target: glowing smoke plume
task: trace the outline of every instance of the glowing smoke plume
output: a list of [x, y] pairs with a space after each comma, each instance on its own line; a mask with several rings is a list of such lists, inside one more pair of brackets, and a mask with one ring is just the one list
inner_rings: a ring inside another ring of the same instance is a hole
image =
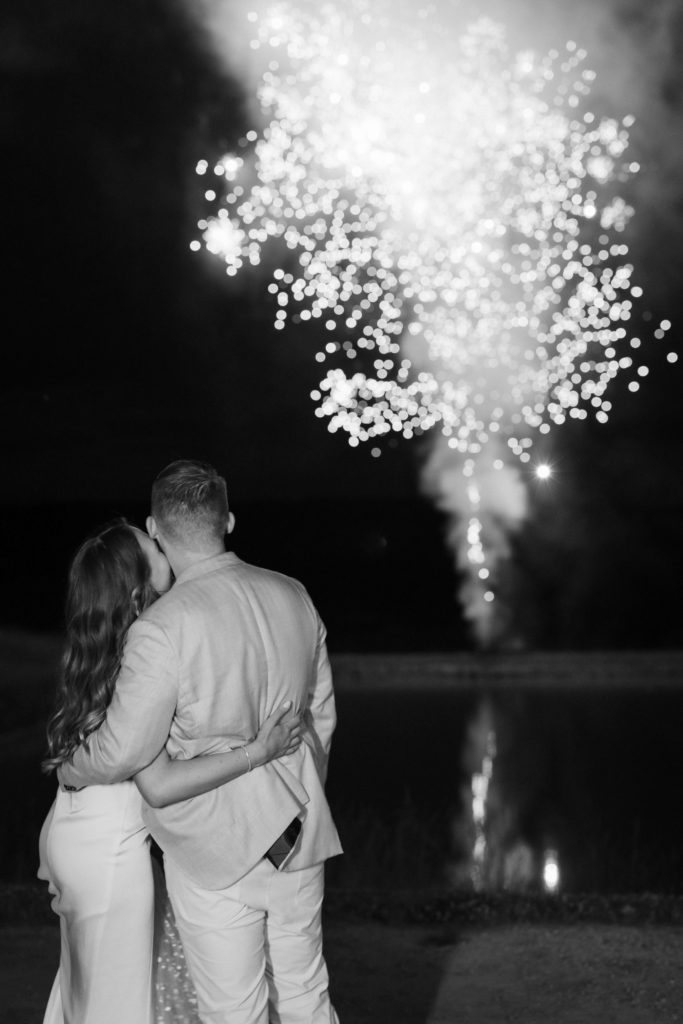
[[[350, 0], [343, 4], [302, 0], [247, 13], [250, 57], [260, 67], [255, 128], [218, 163], [200, 162], [209, 207], [193, 249], [206, 248], [224, 261], [229, 277], [264, 263], [273, 269], [268, 287], [280, 331], [290, 322], [316, 324], [322, 378], [311, 396], [330, 431], [346, 431], [351, 446], [395, 432], [407, 438], [429, 431], [436, 440], [422, 480], [426, 489], [453, 518], [452, 541], [465, 581], [461, 598], [481, 644], [494, 643], [503, 625], [493, 613], [496, 569], [508, 553], [508, 532], [521, 522], [526, 503], [519, 469], [505, 464], [505, 449], [527, 463], [534, 437], [571, 418], [608, 420], [607, 386], [620, 373], [629, 375], [632, 392], [646, 374], [640, 338], [631, 336], [628, 325], [641, 297], [622, 235], [633, 211], [617, 191], [640, 168], [626, 157], [631, 120], [596, 116], [586, 105], [595, 74], [584, 66], [586, 54], [572, 42], [545, 55], [509, 52], [502, 26], [482, 18], [454, 37], [432, 6]], [[670, 325], [664, 321], [654, 333], [661, 338]]]
[[229, 275], [260, 263], [268, 252], [277, 264], [269, 290], [277, 308], [274, 322], [317, 320], [328, 334], [316, 357], [327, 369], [313, 397], [330, 430], [346, 430], [351, 445], [395, 431], [407, 437], [437, 426], [457, 451], [477, 453], [490, 437], [503, 436], [512, 451], [526, 461], [534, 433], [591, 411], [604, 421], [611, 409], [604, 392], [615, 374], [634, 365], [626, 327], [641, 289], [632, 285], [627, 245], [617, 239], [632, 211], [610, 186], [639, 169], [625, 160], [630, 120], [599, 118], [584, 108], [594, 74], [581, 66], [586, 55], [570, 42], [562, 55], [509, 54], [501, 27], [485, 20], [472, 25], [445, 54], [430, 10], [411, 7], [412, 17], [398, 17], [399, 8], [356, 1], [343, 7], [327, 3], [272, 6], [263, 16], [252, 13], [253, 45], [262, 55], [264, 69], [257, 95], [266, 125], [213, 168], [215, 185], [206, 191], [219, 207], [200, 223], [205, 246], [225, 261]]
[[485, 648], [513, 642], [504, 608], [499, 601], [494, 604], [498, 573], [510, 554], [510, 536], [522, 525], [527, 509], [527, 492], [517, 466], [503, 463], [501, 445], [487, 445], [483, 456], [465, 458], [448, 446], [444, 437], [438, 434], [422, 471], [423, 489], [449, 517], [448, 543], [456, 554], [456, 565], [463, 579], [459, 594], [464, 616], [471, 623], [478, 646]]

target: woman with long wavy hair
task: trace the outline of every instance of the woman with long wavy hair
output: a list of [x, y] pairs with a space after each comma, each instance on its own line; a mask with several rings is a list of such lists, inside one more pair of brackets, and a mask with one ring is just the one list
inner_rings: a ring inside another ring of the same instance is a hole
[[[230, 782], [253, 767], [294, 751], [300, 743], [299, 718], [286, 703], [265, 720], [257, 736], [244, 747], [188, 760], [170, 760], [165, 750], [131, 780], [106, 786], [91, 786], [74, 792], [61, 787], [41, 831], [39, 876], [49, 882], [53, 908], [60, 918], [61, 946], [60, 965], [45, 1013], [44, 1024], [150, 1024], [154, 1021], [188, 1020], [187, 994], [178, 978], [178, 961], [173, 965], [171, 982], [155, 977], [153, 959], [160, 961], [158, 943], [154, 957], [154, 885], [148, 833], [141, 817], [143, 799], [156, 808], [184, 800]], [[140, 613], [172, 584], [168, 562], [151, 538], [122, 519], [108, 524], [83, 543], [72, 560], [68, 578], [66, 609], [66, 640], [54, 711], [48, 723], [48, 753], [42, 767], [49, 773], [65, 763], [103, 722], [114, 692], [128, 628]], [[174, 988], [184, 1003], [182, 1010], [174, 1005]], [[169, 923], [170, 909], [156, 917]], [[179, 951], [177, 937], [171, 936], [171, 945]]]

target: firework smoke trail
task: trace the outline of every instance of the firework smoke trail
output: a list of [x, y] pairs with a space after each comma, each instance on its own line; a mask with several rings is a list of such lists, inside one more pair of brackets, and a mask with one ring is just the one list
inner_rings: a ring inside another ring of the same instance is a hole
[[[480, 488], [466, 466], [504, 462], [499, 450], [528, 463], [534, 438], [571, 418], [607, 420], [611, 406], [605, 390], [618, 373], [631, 375], [629, 389], [636, 390], [648, 367], [636, 364], [642, 340], [626, 330], [641, 295], [621, 235], [633, 211], [614, 189], [640, 168], [625, 158], [631, 119], [598, 118], [586, 106], [594, 74], [583, 67], [586, 54], [570, 41], [562, 53], [509, 53], [501, 25], [481, 19], [456, 38], [446, 38], [433, 7], [350, 0], [343, 5], [302, 0], [248, 13], [251, 55], [260, 62], [259, 126], [215, 166], [201, 161], [197, 172], [208, 177], [208, 210], [192, 248], [206, 248], [224, 261], [229, 277], [265, 262], [275, 266], [268, 288], [276, 308], [275, 326], [283, 331], [289, 321], [316, 324], [323, 339], [316, 357], [324, 376], [311, 396], [330, 431], [345, 431], [352, 446], [397, 432], [407, 439], [429, 431], [440, 440], [425, 472], [425, 487], [468, 526], [454, 532], [458, 561], [470, 574], [471, 608], [479, 611], [478, 635], [492, 637], [490, 585], [482, 591], [480, 566], [470, 557], [481, 542], [476, 522], [518, 523], [521, 476], [508, 489], [515, 496], [507, 512], [486, 505], [488, 493], [506, 493], [506, 488]], [[454, 460], [464, 475], [446, 497]], [[444, 444], [453, 455], [438, 480]]]
[[436, 435], [422, 471], [423, 489], [449, 517], [448, 543], [456, 555], [456, 566], [462, 578], [459, 596], [464, 616], [471, 624], [478, 647], [485, 649], [513, 645], [515, 640], [506, 616], [507, 610], [502, 602], [495, 600], [497, 575], [510, 553], [510, 538], [523, 522], [527, 511], [527, 491], [517, 466], [504, 463], [501, 442], [488, 444], [483, 454], [476, 458], [464, 457], [448, 445], [443, 435]]

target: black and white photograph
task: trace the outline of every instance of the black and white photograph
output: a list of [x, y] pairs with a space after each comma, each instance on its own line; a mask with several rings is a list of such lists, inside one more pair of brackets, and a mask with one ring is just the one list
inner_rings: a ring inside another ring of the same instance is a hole
[[0, 1024], [672, 1024], [683, 1019], [683, 831], [677, 802], [683, 773], [683, 287], [683, 3], [679, 0], [128, 0], [7, 0], [0, 15], [4, 338], [0, 414], [3, 587], [0, 596]]

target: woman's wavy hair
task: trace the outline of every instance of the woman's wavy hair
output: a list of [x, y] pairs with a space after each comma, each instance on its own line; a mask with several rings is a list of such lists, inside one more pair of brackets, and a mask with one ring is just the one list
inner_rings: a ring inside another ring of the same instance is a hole
[[75, 750], [103, 722], [113, 694], [127, 632], [133, 621], [157, 596], [150, 582], [150, 566], [130, 524], [123, 517], [106, 524], [84, 542], [73, 557], [68, 576], [65, 612], [66, 637], [54, 709], [47, 726], [48, 752], [42, 764], [43, 771], [49, 773], [71, 758]]

